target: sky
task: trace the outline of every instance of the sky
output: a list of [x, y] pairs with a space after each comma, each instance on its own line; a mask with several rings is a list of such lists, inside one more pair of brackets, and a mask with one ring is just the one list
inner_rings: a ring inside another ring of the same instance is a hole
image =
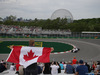
[[74, 20], [82, 19], [93, 18], [100, 18], [100, 0], [0, 0], [0, 17], [5, 18], [7, 16], [8, 16], [12, 15], [18, 17], [16, 18], [23, 17], [25, 19], [36, 19], [34, 18], [41, 19], [46, 19], [50, 18], [53, 12], [59, 9], [65, 9], [69, 11], [70, 11], [73, 16]]

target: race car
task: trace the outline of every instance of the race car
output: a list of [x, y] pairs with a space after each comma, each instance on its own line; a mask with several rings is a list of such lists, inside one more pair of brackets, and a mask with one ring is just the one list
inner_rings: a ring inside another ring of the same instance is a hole
[[70, 51], [73, 53], [77, 53], [80, 49], [78, 48], [74, 48]]

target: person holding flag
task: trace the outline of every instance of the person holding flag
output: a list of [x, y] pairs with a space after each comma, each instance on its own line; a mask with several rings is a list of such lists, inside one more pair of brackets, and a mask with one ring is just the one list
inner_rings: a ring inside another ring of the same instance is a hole
[[24, 47], [20, 46], [12, 46], [10, 47], [12, 50], [7, 60], [7, 62], [18, 63], [21, 65], [23, 65], [25, 69], [24, 70], [24, 75], [37, 75], [38, 71], [37, 70], [37, 62], [45, 63], [50, 62], [50, 57], [49, 59], [50, 53], [50, 52], [54, 50], [54, 48], [53, 47], [49, 48], [45, 47], [34, 47], [35, 43], [34, 45], [34, 40], [30, 40], [29, 42], [29, 46], [25, 47], [27, 46]]

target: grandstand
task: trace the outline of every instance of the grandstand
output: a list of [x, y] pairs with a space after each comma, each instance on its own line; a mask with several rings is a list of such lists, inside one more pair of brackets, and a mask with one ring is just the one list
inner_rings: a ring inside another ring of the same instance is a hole
[[100, 39], [100, 32], [72, 32], [69, 30], [59, 30], [61, 29], [55, 30], [47, 30], [43, 29], [40, 27], [29, 27], [25, 26], [23, 27], [11, 25], [11, 26], [4, 25], [0, 25], [0, 37], [3, 38], [80, 38], [91, 39], [89, 38], [96, 39]]

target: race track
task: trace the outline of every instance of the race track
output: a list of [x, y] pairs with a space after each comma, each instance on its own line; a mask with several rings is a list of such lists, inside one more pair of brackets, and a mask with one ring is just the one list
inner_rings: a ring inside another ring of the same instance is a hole
[[[74, 56], [78, 59], [77, 60], [83, 59], [85, 61], [92, 61], [90, 60], [95, 61], [99, 61], [100, 59], [100, 39], [34, 39], [35, 41], [39, 41], [52, 42], [56, 42], [69, 43], [74, 45], [78, 48], [81, 48], [79, 49], [81, 50], [76, 53], [70, 53], [56, 54], [51, 54], [50, 56], [50, 60], [53, 61], [67, 61], [72, 60]], [[24, 38], [20, 39], [11, 39], [13, 38], [9, 39], [6, 39], [0, 38], [0, 41], [28, 41], [31, 39], [22, 39]], [[0, 60], [4, 59], [5, 61], [7, 59], [8, 55], [9, 54], [4, 55], [6, 54], [1, 54], [0, 56]]]

